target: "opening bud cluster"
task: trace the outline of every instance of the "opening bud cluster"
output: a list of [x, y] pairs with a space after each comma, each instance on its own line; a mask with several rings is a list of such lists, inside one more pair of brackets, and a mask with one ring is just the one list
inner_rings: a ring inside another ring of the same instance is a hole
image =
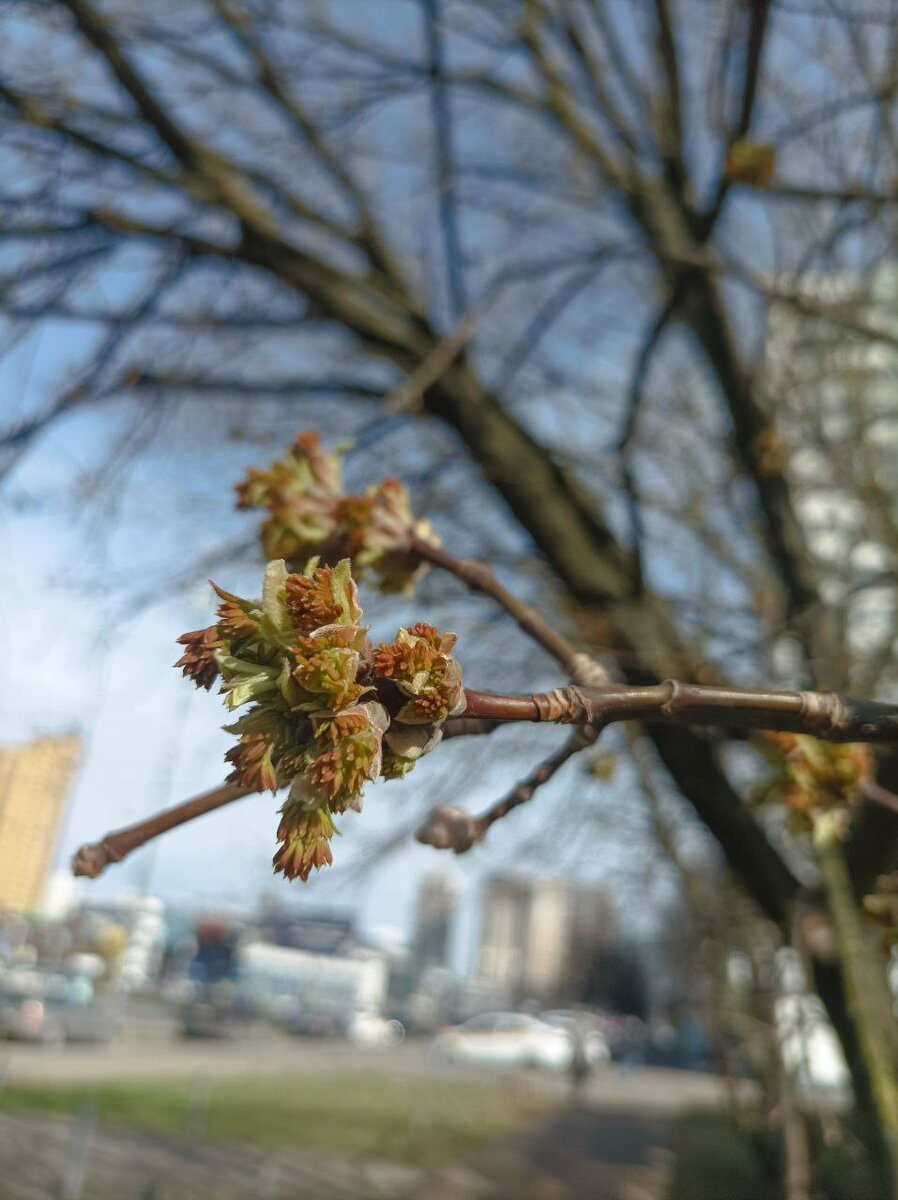
[[810, 832], [819, 818], [827, 813], [845, 813], [861, 799], [861, 782], [870, 776], [872, 767], [869, 745], [828, 743], [806, 735], [783, 732], [767, 732], [762, 735], [762, 746], [772, 766], [772, 773], [755, 791], [755, 801], [766, 804], [775, 803], [784, 805], [790, 812], [795, 832]]
[[337, 831], [333, 818], [349, 809], [360, 810], [364, 785], [379, 778], [402, 778], [441, 738], [444, 721], [463, 712], [466, 704], [460, 669], [452, 654], [456, 636], [421, 623], [399, 631], [392, 643], [374, 646], [369, 642], [348, 557], [331, 567], [312, 559], [303, 573], [290, 573], [282, 558], [268, 563], [260, 600], [246, 600], [212, 584], [220, 600], [216, 624], [180, 637], [184, 652], [176, 665], [198, 686], [209, 689], [217, 679], [227, 708], [246, 710], [224, 728], [238, 739], [225, 756], [231, 768], [228, 780], [257, 791], [289, 789], [281, 814], [274, 868], [289, 878], [303, 878], [332, 861], [331, 842]]
[[347, 495], [342, 485], [342, 457], [346, 447], [327, 453], [315, 432], [300, 433], [283, 458], [264, 469], [252, 468], [237, 489], [238, 508], [263, 508], [269, 513], [262, 524], [260, 537], [266, 558], [302, 563], [315, 554], [329, 564], [348, 557], [358, 578], [372, 575], [381, 591], [410, 593], [426, 566], [409, 554], [408, 545], [411, 536], [439, 545], [439, 541], [428, 522], [413, 517], [408, 490], [395, 479], [388, 479], [358, 496]]

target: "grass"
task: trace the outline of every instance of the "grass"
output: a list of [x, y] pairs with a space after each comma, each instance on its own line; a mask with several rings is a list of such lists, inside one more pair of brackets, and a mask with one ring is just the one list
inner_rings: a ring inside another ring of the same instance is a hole
[[526, 1094], [511, 1083], [488, 1085], [470, 1082], [338, 1075], [280, 1079], [229, 1079], [204, 1087], [182, 1083], [114, 1083], [85, 1086], [9, 1085], [0, 1095], [0, 1113], [70, 1115], [92, 1106], [101, 1123], [163, 1133], [190, 1134], [263, 1146], [301, 1148], [408, 1163], [436, 1165], [461, 1157], [489, 1141], [527, 1122], [546, 1110], [546, 1099]]
[[[672, 1141], [674, 1161], [666, 1200], [780, 1200], [784, 1193], [784, 1169], [781, 1131], [764, 1126], [751, 1131], [737, 1127], [727, 1113], [699, 1112], [682, 1117], [675, 1126]], [[813, 1193], [815, 1200], [886, 1200], [887, 1189], [881, 1172], [865, 1150], [850, 1123], [846, 1123], [843, 1140], [834, 1146], [823, 1146], [815, 1122], [809, 1122]]]

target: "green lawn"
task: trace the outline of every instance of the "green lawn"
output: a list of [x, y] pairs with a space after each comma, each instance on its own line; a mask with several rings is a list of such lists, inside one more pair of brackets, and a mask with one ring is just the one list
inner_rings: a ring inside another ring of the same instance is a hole
[[339, 1154], [434, 1165], [465, 1155], [485, 1142], [527, 1122], [546, 1110], [546, 1099], [524, 1093], [511, 1082], [488, 1085], [470, 1082], [337, 1075], [281, 1079], [229, 1079], [204, 1088], [182, 1083], [122, 1083], [85, 1086], [8, 1086], [0, 1095], [0, 1112], [23, 1114], [70, 1114], [94, 1105], [101, 1122], [152, 1131], [201, 1134], [211, 1138], [274, 1147], [312, 1148]]

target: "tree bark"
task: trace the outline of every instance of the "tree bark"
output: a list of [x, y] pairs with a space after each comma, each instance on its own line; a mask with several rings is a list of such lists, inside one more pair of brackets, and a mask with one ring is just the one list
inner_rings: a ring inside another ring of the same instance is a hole
[[815, 843], [821, 876], [827, 895], [842, 967], [849, 1010], [856, 1030], [857, 1041], [856, 1050], [863, 1062], [876, 1115], [886, 1179], [892, 1200], [898, 1199], [898, 1061], [892, 1000], [883, 970], [879, 968], [870, 930], [858, 909], [834, 822], [827, 815], [818, 821]]

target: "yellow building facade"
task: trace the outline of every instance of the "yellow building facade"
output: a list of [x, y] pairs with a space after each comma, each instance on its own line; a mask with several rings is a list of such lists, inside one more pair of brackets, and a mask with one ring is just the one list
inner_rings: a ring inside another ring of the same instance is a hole
[[81, 743], [76, 736], [38, 739], [23, 746], [0, 746], [0, 910], [27, 913], [39, 908], [47, 881], [73, 775], [80, 755]]

